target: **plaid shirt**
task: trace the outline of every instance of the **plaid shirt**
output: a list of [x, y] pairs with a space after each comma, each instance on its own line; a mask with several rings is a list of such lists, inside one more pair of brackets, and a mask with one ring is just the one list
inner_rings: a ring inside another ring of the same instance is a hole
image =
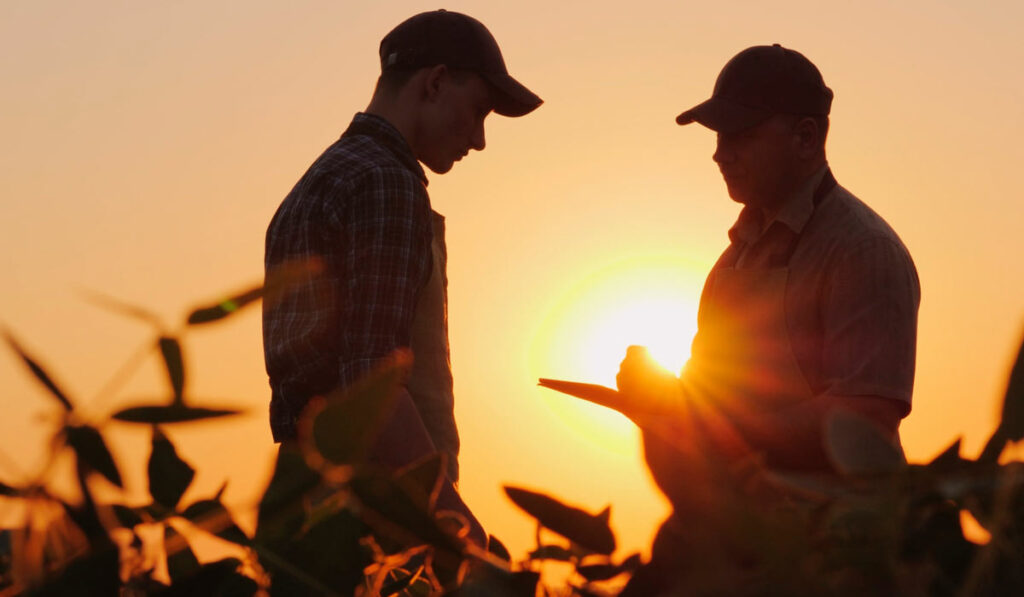
[[318, 258], [325, 268], [290, 287], [281, 299], [263, 303], [264, 357], [272, 391], [270, 410], [271, 429], [276, 442], [294, 437], [297, 416], [311, 397], [355, 381], [395, 348], [408, 345], [418, 293], [429, 278], [431, 266], [431, 211], [424, 173], [401, 134], [383, 118], [359, 112], [341, 138], [327, 149], [312, 165], [281, 204], [268, 227], [264, 262], [267, 273], [284, 262]]

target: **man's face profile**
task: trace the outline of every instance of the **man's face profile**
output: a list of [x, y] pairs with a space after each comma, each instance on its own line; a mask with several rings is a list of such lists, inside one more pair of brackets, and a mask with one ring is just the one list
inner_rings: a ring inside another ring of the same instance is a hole
[[770, 209], [776, 207], [791, 190], [798, 162], [798, 138], [794, 130], [793, 117], [786, 115], [775, 115], [757, 125], [738, 132], [718, 133], [716, 149], [712, 159], [718, 164], [731, 199], [747, 206]]
[[421, 124], [423, 135], [416, 157], [435, 173], [442, 174], [448, 172], [455, 162], [466, 156], [471, 149], [483, 150], [485, 146], [484, 120], [492, 110], [493, 104], [490, 87], [479, 75], [466, 72], [458, 72], [442, 69], [436, 78], [428, 82], [430, 88]]

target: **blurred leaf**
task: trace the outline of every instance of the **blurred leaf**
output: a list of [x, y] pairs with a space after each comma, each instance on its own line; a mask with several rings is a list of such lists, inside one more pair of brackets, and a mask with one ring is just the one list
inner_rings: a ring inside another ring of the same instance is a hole
[[85, 290], [82, 293], [87, 301], [102, 308], [137, 319], [151, 325], [158, 330], [164, 329], [164, 325], [159, 316], [150, 311], [140, 307], [126, 303], [120, 300], [92, 290]]
[[638, 569], [643, 565], [641, 553], [633, 553], [622, 562], [619, 566], [625, 571], [632, 572]]
[[201, 567], [197, 558], [185, 538], [170, 525], [164, 525], [164, 540], [167, 553], [167, 564], [168, 572], [173, 584], [192, 576], [198, 572]]
[[75, 452], [79, 460], [85, 463], [93, 470], [99, 473], [116, 486], [123, 487], [122, 480], [116, 465], [99, 431], [89, 426], [74, 426], [68, 425], [65, 429], [68, 444]]
[[194, 469], [179, 457], [173, 444], [155, 425], [153, 431], [151, 455], [148, 464], [149, 489], [152, 496], [157, 503], [169, 509], [174, 509], [191, 483], [195, 475]]
[[298, 533], [304, 523], [306, 512], [304, 505], [307, 495], [320, 485], [320, 475], [308, 467], [302, 456], [297, 450], [282, 445], [279, 449], [273, 475], [261, 499], [258, 509], [258, 521], [255, 540], [260, 543], [271, 544], [281, 542]]
[[557, 545], [543, 545], [528, 553], [528, 557], [533, 560], [549, 560], [569, 562], [575, 559], [575, 555], [569, 550], [564, 547]]
[[26, 593], [35, 596], [44, 596], [107, 597], [119, 595], [122, 585], [119, 574], [119, 554], [115, 546], [112, 544], [103, 549], [90, 552], [83, 557], [75, 558], [64, 568], [48, 576], [46, 584]]
[[232, 409], [220, 409], [196, 407], [189, 407], [182, 404], [174, 404], [170, 405], [142, 405], [121, 410], [113, 415], [114, 419], [125, 422], [151, 424], [163, 424], [180, 423], [239, 414], [243, 411]]
[[1000, 425], [1006, 438], [1012, 441], [1019, 441], [1024, 438], [1024, 344], [1022, 344], [1014, 364], [1011, 370], [1003, 405]]
[[833, 411], [826, 420], [826, 450], [833, 464], [838, 471], [846, 475], [870, 475], [897, 472], [906, 466], [903, 454], [893, 442], [886, 438], [874, 424], [864, 417], [845, 411]]
[[383, 586], [380, 591], [380, 597], [389, 597], [402, 591], [408, 587], [417, 576], [415, 572], [413, 573], [407, 574], [401, 578], [394, 581]]
[[621, 566], [610, 564], [595, 564], [593, 565], [586, 565], [578, 566], [576, 570], [582, 577], [591, 582], [608, 580], [617, 576], [625, 571]]
[[230, 542], [245, 546], [252, 544], [249, 537], [239, 528], [226, 508], [221, 501], [220, 494], [215, 498], [197, 501], [184, 510], [182, 515], [195, 525], [217, 536]]
[[365, 471], [350, 480], [350, 487], [360, 501], [363, 507], [362, 515], [365, 520], [378, 534], [396, 541], [409, 547], [425, 544], [433, 545], [437, 549], [447, 550], [451, 554], [461, 554], [464, 547], [461, 540], [445, 532], [431, 515], [422, 509], [400, 484], [385, 472]]
[[114, 513], [121, 526], [128, 529], [132, 529], [136, 526], [144, 522], [142, 517], [135, 508], [119, 504], [113, 504], [112, 507]]
[[432, 513], [444, 479], [447, 457], [443, 452], [437, 452], [410, 464], [396, 473], [396, 480], [403, 485], [410, 496], [423, 511]]
[[592, 515], [578, 508], [566, 505], [546, 495], [515, 487], [505, 486], [505, 492], [515, 504], [539, 521], [541, 525], [567, 538], [584, 548], [600, 554], [611, 554], [615, 549], [615, 538], [606, 520], [600, 516]]
[[0, 482], [0, 496], [15, 497], [20, 495], [21, 491], [15, 488], [4, 483]]
[[154, 597], [191, 597], [199, 595], [215, 597], [251, 597], [257, 593], [259, 586], [256, 581], [242, 574], [238, 570], [242, 562], [236, 558], [225, 558], [218, 561], [204, 564], [192, 575], [178, 580], [171, 586], [163, 590], [154, 593]]
[[174, 403], [178, 404], [182, 403], [185, 378], [184, 366], [180, 344], [177, 339], [169, 337], [161, 337], [158, 341], [159, 347], [167, 370], [173, 393]]
[[57, 398], [66, 411], [71, 411], [73, 407], [70, 401], [43, 368], [24, 351], [10, 333], [4, 331], [3, 333], [6, 340], [12, 348], [22, 359], [32, 372], [37, 379], [46, 386], [53, 396]]
[[401, 385], [406, 378], [412, 362], [411, 353], [407, 350], [396, 350], [374, 370], [342, 392], [332, 394], [323, 404], [322, 408], [308, 408], [300, 422], [300, 429], [312, 428], [312, 437], [316, 448], [325, 458], [335, 463], [357, 463], [364, 459], [380, 431], [393, 412]]
[[190, 313], [187, 320], [188, 324], [193, 325], [207, 323], [221, 319], [235, 312], [249, 304], [259, 299], [263, 296], [263, 286], [258, 286], [223, 300], [215, 305], [197, 308]]
[[958, 466], [966, 462], [960, 455], [961, 446], [962, 442], [962, 438], [957, 438], [951, 445], [933, 459], [929, 464], [929, 468], [940, 470], [947, 470]]
[[511, 556], [506, 546], [494, 535], [489, 535], [488, 544], [488, 552], [494, 555], [505, 562], [511, 562]]
[[267, 274], [264, 285], [253, 287], [215, 304], [197, 308], [188, 316], [187, 322], [191, 325], [197, 325], [219, 320], [262, 298], [268, 303], [273, 303], [294, 286], [305, 282], [323, 271], [323, 260], [319, 258], [289, 261], [277, 265]]

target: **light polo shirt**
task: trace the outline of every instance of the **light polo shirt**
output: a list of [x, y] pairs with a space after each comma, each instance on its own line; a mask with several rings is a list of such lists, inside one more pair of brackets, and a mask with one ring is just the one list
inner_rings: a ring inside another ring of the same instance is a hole
[[784, 304], [790, 342], [805, 378], [814, 393], [841, 396], [871, 395], [898, 400], [906, 405], [904, 415], [910, 411], [915, 366], [917, 321], [920, 293], [919, 279], [909, 252], [892, 228], [873, 210], [841, 186], [836, 186], [815, 205], [812, 195], [828, 169], [826, 165], [808, 179], [784, 205], [772, 221], [765, 223], [759, 210], [745, 207], [729, 232], [731, 243], [714, 266], [714, 270], [734, 264], [737, 269], [789, 268]]

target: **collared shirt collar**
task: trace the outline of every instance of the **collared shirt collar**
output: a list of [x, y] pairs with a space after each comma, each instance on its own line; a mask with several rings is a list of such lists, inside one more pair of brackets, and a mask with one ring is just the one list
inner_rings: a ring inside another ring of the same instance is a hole
[[829, 168], [826, 163], [805, 180], [795, 192], [785, 201], [773, 220], [765, 223], [763, 213], [758, 208], [744, 207], [728, 234], [731, 242], [749, 245], [757, 241], [763, 233], [769, 229], [776, 222], [785, 226], [794, 234], [800, 234], [812, 215], [814, 208], [813, 198], [815, 190]]
[[376, 139], [398, 159], [427, 186], [428, 180], [422, 167], [413, 153], [408, 143], [399, 131], [388, 120], [374, 114], [360, 112], [355, 115], [345, 134], [350, 135], [367, 135]]

